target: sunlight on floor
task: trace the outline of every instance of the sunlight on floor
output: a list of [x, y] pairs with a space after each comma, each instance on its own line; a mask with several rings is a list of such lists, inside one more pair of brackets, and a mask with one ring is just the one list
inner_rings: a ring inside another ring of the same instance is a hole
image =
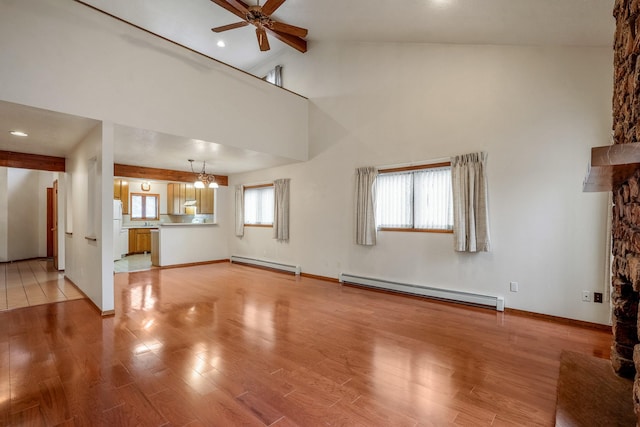
[[123, 258], [114, 262], [114, 270], [116, 273], [129, 272], [141, 271], [148, 270], [152, 268], [151, 261], [151, 254], [137, 254], [135, 255], [130, 255]]

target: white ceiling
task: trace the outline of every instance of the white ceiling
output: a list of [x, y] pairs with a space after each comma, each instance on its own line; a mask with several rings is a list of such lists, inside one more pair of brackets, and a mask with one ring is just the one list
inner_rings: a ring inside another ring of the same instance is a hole
[[[342, 42], [357, 41], [384, 42], [542, 45], [611, 46], [615, 24], [612, 15], [614, 0], [287, 0], [273, 15], [274, 19], [308, 29], [309, 51], [316, 43], [326, 41]], [[237, 17], [208, 0], [83, 0], [87, 4], [240, 69], [249, 71], [290, 47], [270, 37], [270, 52], [259, 52], [253, 27], [244, 27], [216, 35], [210, 28], [240, 21]], [[190, 170], [186, 158], [208, 161], [207, 172], [227, 174], [281, 165], [291, 160], [223, 146], [213, 143], [118, 126], [116, 132], [115, 159], [117, 163], [182, 170]], [[98, 122], [92, 120], [8, 103], [0, 101], [0, 150], [63, 156]], [[7, 132], [19, 128], [29, 133], [29, 138], [13, 137]], [[215, 42], [223, 38], [227, 47], [219, 48]], [[251, 4], [256, 0], [244, 0]]]
[[[313, 43], [323, 41], [351, 41], [433, 43], [539, 45], [612, 46], [614, 27], [612, 15], [614, 0], [320, 0], [287, 0], [272, 16], [275, 20], [309, 29], [309, 49], [313, 49]], [[233, 66], [247, 71], [284, 49], [292, 49], [270, 36], [271, 51], [259, 52], [253, 25], [216, 34], [210, 28], [241, 21], [238, 17], [208, 0], [81, 0], [82, 2]], [[222, 39], [227, 47], [221, 48], [215, 44]], [[256, 4], [256, 0], [243, 0], [248, 4]]]

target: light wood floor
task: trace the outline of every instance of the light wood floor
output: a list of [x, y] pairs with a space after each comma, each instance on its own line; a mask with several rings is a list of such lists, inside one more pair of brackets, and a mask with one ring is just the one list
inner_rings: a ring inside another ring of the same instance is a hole
[[116, 316], [102, 319], [86, 299], [0, 312], [0, 425], [173, 426], [284, 426], [355, 425], [367, 426], [528, 425], [553, 426], [560, 356], [563, 349], [609, 358], [610, 332], [470, 307], [376, 292], [225, 263], [205, 266], [116, 274]]
[[69, 300], [84, 298], [83, 294], [69, 281], [65, 279], [63, 274], [54, 269], [52, 261], [45, 259], [31, 260], [0, 264], [0, 311], [4, 310]]

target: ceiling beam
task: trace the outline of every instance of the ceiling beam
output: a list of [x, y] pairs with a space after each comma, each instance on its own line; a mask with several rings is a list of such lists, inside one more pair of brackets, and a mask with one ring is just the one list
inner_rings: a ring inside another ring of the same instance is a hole
[[[135, 166], [119, 164], [114, 164], [114, 176], [116, 177], [133, 178], [151, 180], [159, 180], [177, 182], [188, 182], [192, 183], [196, 180], [197, 174], [190, 172], [179, 171], [164, 169]], [[213, 174], [219, 186], [228, 186], [228, 176]]]
[[23, 153], [7, 151], [0, 151], [0, 166], [6, 167], [27, 169], [57, 172], [65, 172], [65, 158], [59, 157]]

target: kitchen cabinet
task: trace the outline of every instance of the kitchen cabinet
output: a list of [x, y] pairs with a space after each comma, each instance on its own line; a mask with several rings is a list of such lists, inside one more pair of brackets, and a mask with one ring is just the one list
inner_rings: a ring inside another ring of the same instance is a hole
[[197, 212], [203, 214], [214, 214], [214, 189], [206, 188], [204, 189], [196, 189], [196, 200]]
[[180, 215], [185, 214], [185, 209], [184, 205], [187, 200], [187, 186], [191, 187], [189, 194], [193, 191], [193, 184], [175, 183], [169, 183], [167, 186], [167, 213], [171, 215]]
[[196, 189], [193, 184], [177, 183], [169, 183], [167, 186], [167, 213], [170, 215], [181, 215], [186, 214], [185, 203], [191, 201], [195, 201], [196, 211], [199, 214], [214, 214], [214, 189], [204, 188], [206, 189]]
[[133, 254], [149, 252], [151, 251], [151, 228], [129, 228], [129, 254]]
[[123, 214], [129, 214], [129, 185], [128, 181], [119, 178], [114, 180], [114, 200], [121, 200], [122, 204]]

